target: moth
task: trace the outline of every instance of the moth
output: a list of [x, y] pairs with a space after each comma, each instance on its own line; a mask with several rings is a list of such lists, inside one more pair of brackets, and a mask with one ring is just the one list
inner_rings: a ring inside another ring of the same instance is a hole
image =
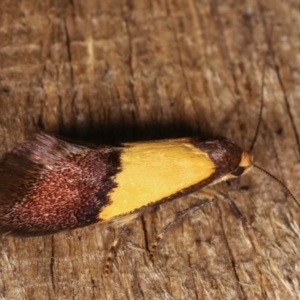
[[103, 145], [92, 148], [70, 143], [47, 134], [39, 134], [25, 142], [19, 147], [5, 155], [0, 162], [0, 231], [9, 235], [28, 236], [49, 234], [85, 226], [98, 222], [116, 222], [120, 216], [125, 216], [126, 222], [134, 219], [146, 208], [193, 192], [221, 181], [240, 176], [248, 172], [253, 166], [252, 157], [248, 152], [244, 151], [232, 141], [223, 137], [204, 141], [198, 138], [189, 138], [130, 143], [123, 144], [117, 147]]

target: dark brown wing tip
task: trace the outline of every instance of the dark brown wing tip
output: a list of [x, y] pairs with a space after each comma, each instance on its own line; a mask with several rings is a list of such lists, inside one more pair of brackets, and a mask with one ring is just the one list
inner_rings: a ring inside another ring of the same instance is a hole
[[[73, 154], [83, 153], [84, 147], [79, 146], [65, 142], [52, 136], [43, 133], [35, 135], [32, 139], [26, 141], [14, 150], [3, 155], [3, 156], [0, 160], [0, 234], [32, 236], [36, 234], [27, 230], [22, 231], [22, 228], [18, 228], [18, 224], [12, 224], [10, 216], [14, 206], [22, 201], [22, 195], [32, 181], [33, 182], [58, 162]], [[50, 231], [45, 234], [53, 233]], [[40, 235], [44, 233], [39, 233]]]
[[77, 154], [82, 152], [86, 147], [81, 146], [66, 142], [53, 136], [43, 133], [39, 134], [36, 134], [33, 138], [26, 141], [19, 147], [12, 151], [12, 153], [18, 156], [23, 156], [27, 158], [35, 163], [43, 165], [52, 165], [56, 163], [62, 159], [64, 159], [72, 154]]

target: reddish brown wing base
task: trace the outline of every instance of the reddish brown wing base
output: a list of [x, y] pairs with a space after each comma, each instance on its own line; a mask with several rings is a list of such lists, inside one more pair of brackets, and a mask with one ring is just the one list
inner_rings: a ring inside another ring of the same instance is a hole
[[16, 235], [41, 235], [88, 225], [97, 221], [97, 215], [100, 209], [107, 202], [106, 193], [115, 186], [111, 178], [118, 172], [119, 162], [119, 151], [110, 147], [104, 147], [98, 150], [94, 150], [64, 142], [48, 135], [42, 134], [29, 141], [14, 151], [5, 155], [0, 164], [0, 232]]

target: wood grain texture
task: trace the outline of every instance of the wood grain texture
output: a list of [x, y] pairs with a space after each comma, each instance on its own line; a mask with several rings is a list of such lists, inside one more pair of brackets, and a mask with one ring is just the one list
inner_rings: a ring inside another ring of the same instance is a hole
[[[256, 163], [284, 181], [299, 200], [300, 156], [300, 90], [299, 32], [300, 24], [300, 9], [297, 1], [262, 0], [254, 1], [157, 0], [101, 1], [4, 1], [0, 1], [0, 154], [10, 150], [32, 134], [41, 130], [89, 142], [104, 143], [189, 136], [201, 133], [227, 136], [247, 149], [250, 145], [257, 120], [263, 66], [266, 61], [265, 102], [262, 126], [254, 152]], [[174, 217], [174, 213], [199, 200], [192, 195], [163, 205], [133, 222], [124, 235], [112, 267], [113, 271], [107, 278], [103, 273], [103, 263], [117, 231], [98, 225], [45, 237], [23, 239], [3, 237], [0, 246], [0, 299], [248, 299], [298, 299], [300, 287], [300, 210], [277, 184], [259, 171], [254, 170], [229, 189], [228, 193], [261, 234], [247, 230], [222, 201], [217, 201], [187, 218], [171, 230], [159, 246], [153, 265], [146, 250], [156, 236]]]

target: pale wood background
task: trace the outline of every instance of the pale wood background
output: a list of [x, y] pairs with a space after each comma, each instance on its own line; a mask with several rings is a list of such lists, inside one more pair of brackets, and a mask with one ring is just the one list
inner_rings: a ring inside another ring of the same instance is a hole
[[[20, 1], [2, 0], [0, 6], [0, 154], [11, 149], [30, 135], [41, 130], [90, 142], [104, 143], [195, 135], [199, 133], [225, 135], [247, 149], [253, 136], [258, 112], [262, 69], [266, 61], [265, 105], [261, 130], [254, 152], [256, 162], [285, 182], [299, 200], [300, 154], [299, 132], [300, 128], [300, 55], [300, 2], [291, 0], [223, 1], [192, 0], [64, 1]], [[45, 237], [23, 239], [4, 237], [0, 245], [0, 299], [236, 299], [298, 299], [300, 288], [300, 210], [271, 179], [255, 170], [234, 185], [228, 192], [245, 215], [262, 234], [245, 229], [233, 215], [227, 205], [219, 201], [209, 205], [173, 228], [160, 245], [153, 265], [149, 259], [147, 248], [159, 232], [173, 217], [175, 212], [198, 200], [190, 196], [162, 206], [132, 223], [122, 240], [111, 274], [106, 278], [103, 274], [102, 265], [116, 232], [98, 225]]]

